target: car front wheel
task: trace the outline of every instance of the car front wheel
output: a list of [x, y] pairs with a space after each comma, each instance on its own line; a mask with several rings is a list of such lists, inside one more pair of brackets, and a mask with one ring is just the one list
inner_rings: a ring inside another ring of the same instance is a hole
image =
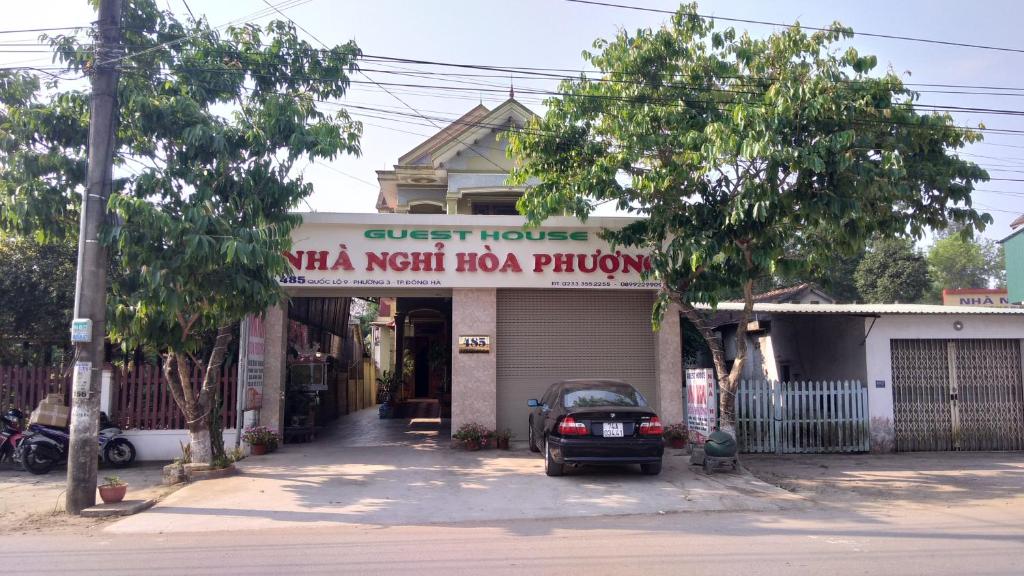
[[544, 453], [545, 459], [545, 471], [548, 476], [561, 476], [563, 473], [563, 464], [556, 463], [551, 452], [550, 443], [549, 439], [545, 438], [544, 448], [545, 447]]

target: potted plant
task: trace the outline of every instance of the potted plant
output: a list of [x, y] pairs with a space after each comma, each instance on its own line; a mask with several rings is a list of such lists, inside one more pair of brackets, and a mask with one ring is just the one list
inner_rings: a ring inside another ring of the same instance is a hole
[[686, 447], [688, 442], [688, 430], [686, 425], [682, 423], [677, 423], [665, 427], [663, 437], [668, 443], [671, 448], [678, 449], [682, 449]]
[[399, 381], [395, 373], [390, 371], [385, 371], [377, 378], [378, 388], [378, 401], [380, 405], [378, 409], [379, 418], [384, 419], [392, 418], [394, 415], [394, 403]]
[[276, 447], [279, 442], [278, 434], [264, 426], [246, 428], [243, 433], [242, 439], [250, 445], [250, 450], [252, 455], [265, 455], [270, 447]]
[[479, 424], [472, 422], [459, 426], [459, 429], [453, 434], [453, 438], [459, 442], [464, 449], [471, 451], [479, 450], [487, 445], [491, 435], [491, 431]]
[[104, 503], [114, 503], [121, 502], [125, 497], [128, 485], [117, 476], [108, 476], [104, 478], [105, 483], [98, 486], [100, 496]]
[[510, 441], [514, 434], [507, 428], [500, 431], [495, 431], [493, 435], [495, 439], [496, 448], [502, 450], [509, 450], [510, 446]]

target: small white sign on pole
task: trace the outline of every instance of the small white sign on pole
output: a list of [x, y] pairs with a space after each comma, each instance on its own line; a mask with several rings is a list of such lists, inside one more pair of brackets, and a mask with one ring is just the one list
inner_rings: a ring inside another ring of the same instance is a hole
[[75, 362], [72, 378], [72, 386], [73, 398], [77, 400], [87, 400], [91, 395], [91, 374], [92, 366], [91, 362]]
[[692, 441], [702, 443], [714, 429], [717, 421], [717, 400], [714, 369], [687, 369], [685, 374], [687, 397], [687, 425], [692, 437]]

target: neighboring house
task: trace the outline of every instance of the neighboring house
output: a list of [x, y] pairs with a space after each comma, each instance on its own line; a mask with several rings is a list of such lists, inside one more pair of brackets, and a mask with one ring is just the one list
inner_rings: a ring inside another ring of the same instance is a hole
[[[803, 283], [793, 286], [775, 289], [767, 292], [754, 295], [752, 300], [756, 303], [766, 303], [815, 304], [832, 304], [837, 303], [835, 299], [812, 283]], [[743, 302], [738, 299], [731, 302]]]
[[[838, 410], [821, 388], [807, 383], [856, 381], [855, 389], [866, 399], [866, 414], [847, 413], [847, 418], [859, 418], [870, 426], [870, 449], [880, 451], [1024, 449], [1024, 309], [892, 304], [835, 304], [825, 305], [756, 303], [743, 375], [746, 380], [791, 382], [791, 405], [779, 407], [780, 412], [798, 410], [807, 422]], [[743, 304], [725, 302], [718, 307], [718, 322], [729, 363], [735, 358], [735, 319]], [[751, 396], [740, 393], [741, 403], [751, 401]]]
[[1000, 241], [1005, 250], [1005, 261], [1009, 299], [1012, 304], [1024, 304], [1024, 214], [1011, 223], [1012, 233]]

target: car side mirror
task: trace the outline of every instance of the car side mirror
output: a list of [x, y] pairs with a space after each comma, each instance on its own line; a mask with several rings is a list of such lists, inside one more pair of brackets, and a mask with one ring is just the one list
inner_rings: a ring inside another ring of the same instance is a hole
[[540, 402], [536, 399], [529, 399], [527, 403], [529, 407], [534, 408], [541, 406]]

